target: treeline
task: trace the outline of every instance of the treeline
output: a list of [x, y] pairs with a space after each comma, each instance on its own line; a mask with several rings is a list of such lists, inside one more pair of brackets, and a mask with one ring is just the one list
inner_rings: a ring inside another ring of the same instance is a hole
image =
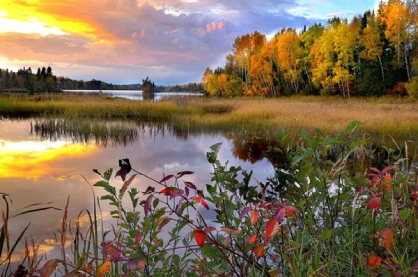
[[[151, 85], [148, 81], [148, 77], [140, 83], [136, 84], [132, 84], [120, 85], [109, 83], [94, 79], [90, 81], [76, 80], [64, 77], [58, 77], [54, 75], [51, 66], [39, 68], [35, 74], [30, 67], [21, 69], [16, 72], [6, 69], [0, 69], [0, 91], [10, 91], [17, 92], [21, 91], [34, 92], [55, 92], [63, 90], [143, 90], [145, 86]], [[194, 92], [199, 92], [203, 91], [203, 87], [201, 83], [191, 83], [182, 85], [166, 86], [156, 85], [152, 82], [152, 91], [157, 92], [162, 92], [166, 91], [173, 92], [187, 91]], [[148, 87], [144, 89], [151, 90]]]
[[59, 78], [60, 84], [60, 88], [64, 90], [142, 90], [142, 84], [138, 83], [139, 84], [134, 84], [120, 85], [109, 83], [99, 80], [93, 79], [90, 81], [78, 80], [74, 80], [64, 77]]
[[36, 73], [32, 72], [32, 68], [26, 68], [20, 69], [16, 72], [10, 71], [7, 69], [0, 69], [0, 91], [28, 91], [32, 92], [41, 91], [48, 92], [59, 91], [60, 87], [57, 77], [53, 75], [52, 68], [48, 66], [47, 68], [43, 67], [38, 69]]
[[202, 83], [189, 83], [187, 84], [171, 86], [167, 86], [165, 89], [165, 91], [170, 92], [201, 92], [205, 89], [204, 88]]
[[207, 68], [202, 79], [206, 93], [221, 96], [254, 95], [272, 96], [300, 94], [315, 95], [340, 95], [346, 97], [353, 95], [366, 96], [379, 96], [385, 94], [405, 95], [406, 91], [412, 96], [418, 99], [418, 49], [418, 0], [389, 0], [385, 3], [381, 2], [377, 12], [369, 11], [350, 20], [334, 18], [325, 25], [316, 24], [299, 32], [292, 28], [283, 29], [268, 41], [265, 36], [257, 31], [237, 38], [232, 47], [232, 53], [226, 56], [225, 67], [214, 69]]

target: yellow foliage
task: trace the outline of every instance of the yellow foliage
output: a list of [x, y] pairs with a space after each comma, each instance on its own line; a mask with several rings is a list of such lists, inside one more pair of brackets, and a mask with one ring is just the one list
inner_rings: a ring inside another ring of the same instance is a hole
[[102, 264], [98, 266], [95, 277], [102, 277], [108, 273], [110, 269], [111, 265], [109, 258], [106, 258]]

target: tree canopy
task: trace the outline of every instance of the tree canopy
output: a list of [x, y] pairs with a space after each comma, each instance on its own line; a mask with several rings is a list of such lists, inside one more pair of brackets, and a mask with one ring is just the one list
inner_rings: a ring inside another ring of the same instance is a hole
[[297, 94], [320, 95], [340, 95], [344, 97], [356, 96], [378, 96], [386, 94], [404, 95], [407, 88], [410, 95], [414, 95], [417, 79], [416, 65], [418, 58], [418, 19], [416, 15], [418, 10], [418, 0], [389, 0], [385, 3], [381, 2], [377, 12], [367, 11], [363, 14], [355, 17], [350, 21], [340, 18], [330, 19], [325, 25], [315, 24], [300, 31], [285, 27], [268, 41], [263, 34], [256, 32], [237, 37], [232, 46], [232, 52], [226, 56], [225, 67], [214, 70], [206, 68], [202, 81], [207, 94], [223, 96], [257, 95], [272, 96]]

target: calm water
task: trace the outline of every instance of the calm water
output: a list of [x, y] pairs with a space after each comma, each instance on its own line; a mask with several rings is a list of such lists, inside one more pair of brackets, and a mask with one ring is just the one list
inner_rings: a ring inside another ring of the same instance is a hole
[[107, 95], [111, 97], [118, 97], [130, 99], [135, 100], [142, 100], [146, 99], [149, 100], [158, 100], [169, 97], [188, 96], [204, 96], [200, 93], [186, 92], [159, 92], [151, 94], [152, 93], [145, 93], [140, 90], [63, 90], [63, 92], [73, 93], [86, 94], [102, 94]]
[[[118, 159], [129, 158], [133, 168], [158, 180], [165, 175], [188, 170], [196, 173], [185, 178], [203, 189], [210, 181], [212, 169], [206, 158], [206, 153], [211, 145], [220, 142], [224, 143], [218, 157], [223, 162], [229, 161], [229, 165], [239, 165], [246, 169], [254, 169], [253, 184], [256, 185], [255, 179], [262, 181], [268, 176], [273, 175], [273, 166], [265, 159], [250, 158], [245, 152], [247, 148], [239, 139], [229, 139], [222, 135], [193, 135], [178, 137], [167, 130], [157, 129], [147, 126], [141, 128], [133, 139], [123, 143], [99, 143], [93, 140], [80, 142], [70, 134], [50, 137], [34, 132], [31, 128], [31, 120], [4, 120], [0, 121], [0, 192], [8, 194], [13, 202], [10, 207], [12, 213], [30, 204], [52, 202], [51, 206], [63, 209], [68, 197], [70, 197], [68, 220], [74, 222], [80, 212], [86, 209], [92, 210], [93, 195], [90, 187], [80, 175], [84, 176], [92, 185], [101, 178], [92, 169], [97, 169], [102, 172], [109, 168], [118, 169]], [[39, 252], [44, 253], [49, 257], [57, 254], [58, 244], [52, 238], [56, 230], [60, 229], [63, 211], [49, 210], [12, 218], [9, 223], [12, 243], [29, 222], [32, 223], [25, 235], [34, 235], [35, 242], [42, 237], [46, 238]], [[146, 179], [141, 177], [135, 179], [131, 186], [135, 186], [144, 191], [151, 183]], [[120, 179], [112, 178], [111, 183], [117, 187], [123, 185]], [[102, 203], [104, 215], [108, 217], [108, 204]], [[98, 197], [103, 194], [101, 188], [93, 188]], [[5, 203], [1, 200], [1, 209], [5, 209]], [[21, 260], [21, 256], [14, 256], [15, 260]]]

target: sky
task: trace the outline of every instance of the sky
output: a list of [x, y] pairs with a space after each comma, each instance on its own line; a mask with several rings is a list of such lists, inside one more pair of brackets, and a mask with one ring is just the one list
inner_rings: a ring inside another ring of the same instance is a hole
[[304, 25], [309, 26], [315, 23], [324, 23], [327, 19], [337, 16], [349, 19], [366, 11], [377, 7], [378, 0], [186, 0], [25, 0], [0, 0], [0, 68], [16, 71], [21, 68], [31, 67], [34, 72], [39, 68], [51, 66], [54, 75], [88, 81], [94, 79], [116, 84], [136, 84], [148, 77], [157, 85], [171, 85], [201, 82], [206, 67], [213, 69], [224, 66], [226, 54], [231, 53], [235, 38], [255, 31], [270, 36], [285, 28], [302, 29]]

